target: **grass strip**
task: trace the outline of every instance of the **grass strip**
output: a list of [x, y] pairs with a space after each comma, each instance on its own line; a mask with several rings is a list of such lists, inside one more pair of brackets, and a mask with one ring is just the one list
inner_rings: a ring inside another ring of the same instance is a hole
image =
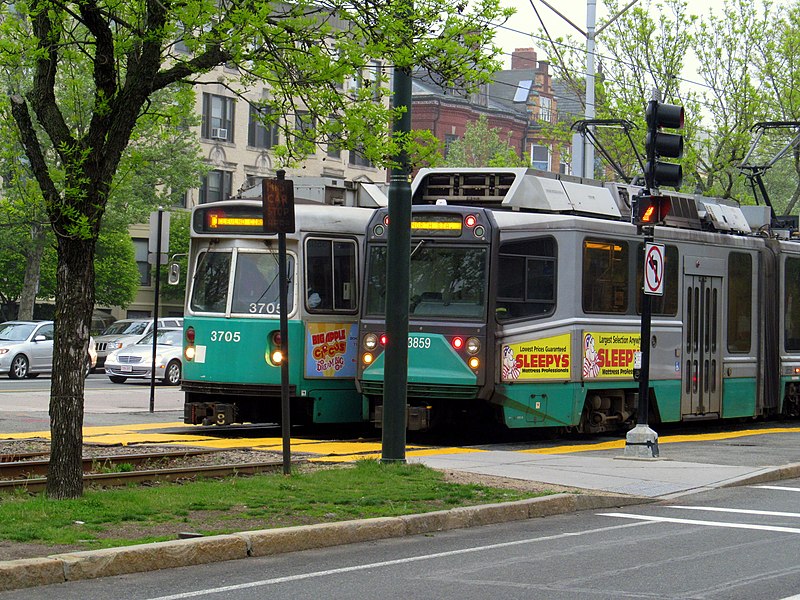
[[87, 489], [79, 500], [50, 500], [40, 493], [34, 496], [21, 492], [0, 496], [0, 541], [74, 546], [85, 550], [175, 539], [177, 531], [190, 531], [207, 535], [248, 530], [428, 512], [456, 507], [516, 500], [545, 494], [471, 484], [447, 483], [442, 473], [421, 465], [385, 464], [371, 460], [363, 460], [347, 467], [301, 470], [289, 476], [274, 474], [174, 483], [107, 489]]

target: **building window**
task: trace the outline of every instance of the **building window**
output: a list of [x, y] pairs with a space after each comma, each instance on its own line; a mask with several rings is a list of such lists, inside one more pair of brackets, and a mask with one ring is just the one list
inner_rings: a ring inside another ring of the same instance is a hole
[[552, 99], [548, 97], [539, 96], [539, 120], [548, 123], [552, 122]]
[[203, 179], [199, 192], [199, 200], [200, 204], [219, 201], [228, 199], [232, 194], [232, 172], [219, 170], [212, 170]]
[[459, 140], [459, 136], [452, 134], [445, 134], [444, 139], [444, 157], [447, 158], [451, 145], [455, 142]]
[[379, 100], [381, 96], [381, 84], [382, 66], [379, 61], [371, 61], [368, 67], [365, 68], [363, 72], [363, 86], [366, 88], [371, 88], [373, 91], [372, 96], [375, 101]]
[[233, 130], [235, 99], [227, 97], [205, 93], [203, 95], [203, 106], [201, 136], [205, 139], [234, 142]]
[[531, 145], [531, 166], [532, 168], [544, 171], [548, 171], [550, 167], [550, 149], [548, 146], [538, 145]]
[[352, 166], [369, 167], [373, 167], [373, 165], [369, 159], [363, 154], [363, 144], [360, 144], [358, 148], [349, 151], [349, 164]]
[[341, 141], [342, 135], [341, 131], [342, 127], [338, 120], [332, 117], [329, 120], [330, 133], [328, 134], [327, 151], [327, 156], [330, 158], [335, 158], [337, 159], [341, 158]]
[[135, 250], [135, 257], [140, 276], [139, 286], [151, 286], [151, 266], [148, 261], [148, 250], [149, 240], [146, 238], [133, 238], [133, 242]]
[[251, 105], [249, 112], [248, 146], [259, 148], [268, 149], [278, 144], [278, 139], [279, 131], [277, 122], [265, 124], [266, 118], [270, 113], [268, 108], [259, 109]]

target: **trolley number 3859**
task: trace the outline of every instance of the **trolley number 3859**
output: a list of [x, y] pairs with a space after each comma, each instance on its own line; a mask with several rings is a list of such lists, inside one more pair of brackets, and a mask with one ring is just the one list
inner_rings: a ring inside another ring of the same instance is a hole
[[419, 349], [429, 349], [431, 346], [431, 337], [414, 337], [408, 336], [408, 348]]

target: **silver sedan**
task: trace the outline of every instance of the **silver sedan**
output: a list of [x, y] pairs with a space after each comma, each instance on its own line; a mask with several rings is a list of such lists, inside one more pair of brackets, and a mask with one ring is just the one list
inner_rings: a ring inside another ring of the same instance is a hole
[[[115, 383], [123, 383], [129, 378], [150, 379], [153, 360], [153, 336], [151, 332], [135, 344], [130, 345], [112, 352], [107, 356], [104, 367], [106, 373], [111, 381]], [[156, 341], [155, 368], [155, 378], [168, 385], [180, 385], [182, 370], [182, 352], [183, 330], [179, 328], [164, 328], [158, 329]]]

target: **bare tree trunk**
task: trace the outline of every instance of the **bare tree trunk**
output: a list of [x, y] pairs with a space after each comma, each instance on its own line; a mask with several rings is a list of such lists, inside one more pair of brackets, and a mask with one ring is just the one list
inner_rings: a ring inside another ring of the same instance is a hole
[[46, 239], [46, 233], [43, 226], [38, 223], [31, 225], [31, 243], [29, 248], [26, 253], [27, 259], [23, 285], [20, 296], [17, 318], [21, 320], [29, 320], [33, 319], [36, 295], [38, 290], [42, 257], [44, 252], [44, 246]]
[[84, 367], [88, 351], [89, 328], [94, 302], [94, 268], [93, 261], [95, 241], [63, 237], [59, 237], [53, 374], [51, 384], [50, 410], [51, 430], [51, 449], [50, 466], [47, 478], [47, 496], [51, 498], [76, 498], [81, 496], [83, 491], [82, 468], [82, 432], [85, 382]]

